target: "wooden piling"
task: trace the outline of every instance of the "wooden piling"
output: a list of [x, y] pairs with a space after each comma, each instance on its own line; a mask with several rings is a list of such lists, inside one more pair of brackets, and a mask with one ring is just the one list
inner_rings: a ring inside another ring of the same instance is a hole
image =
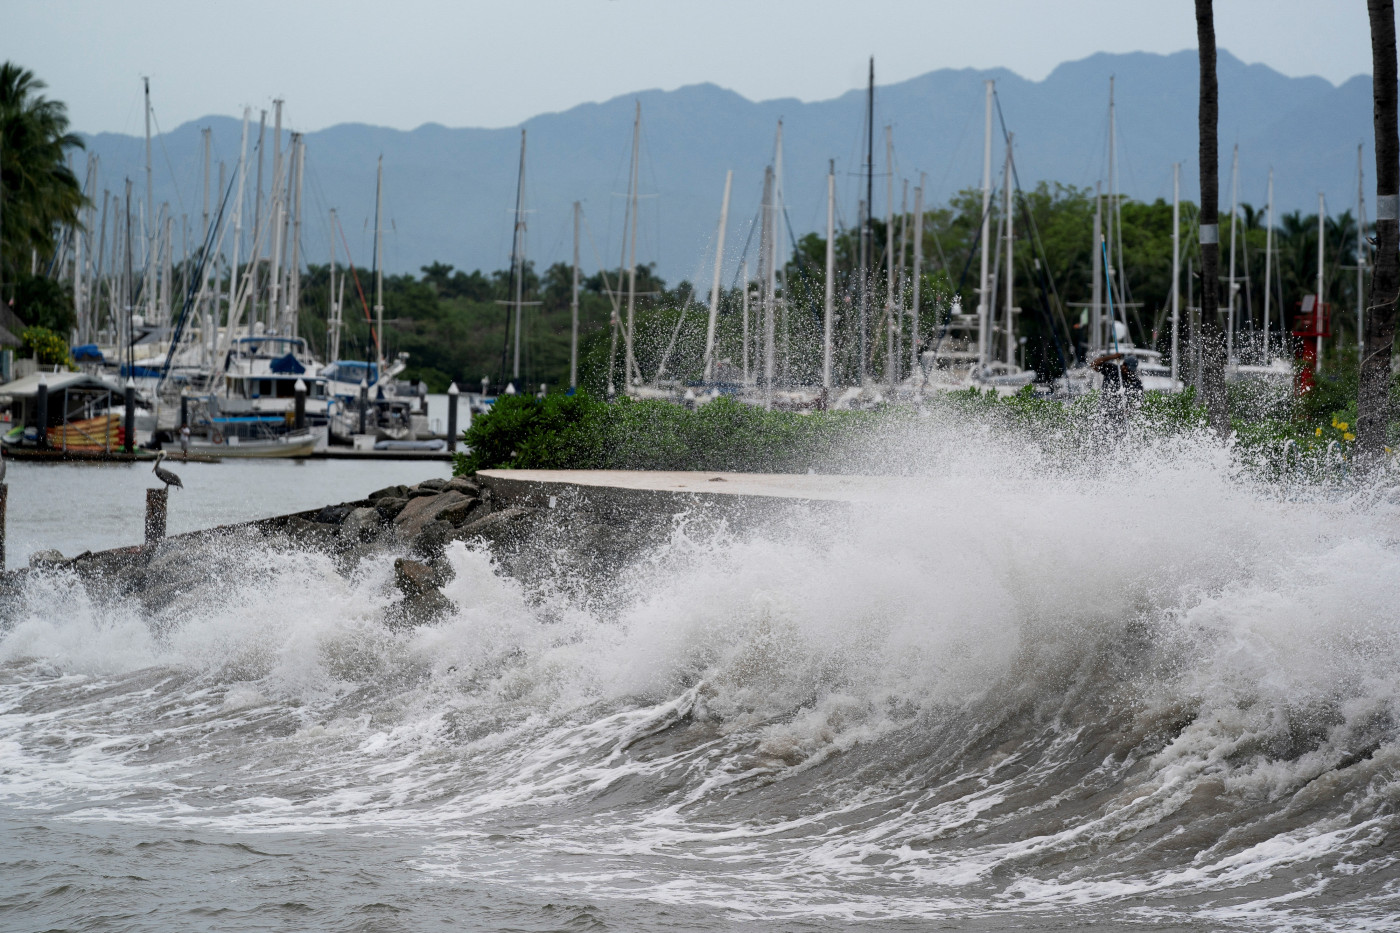
[[304, 380], [298, 379], [294, 386], [294, 428], [298, 431], [304, 430], [306, 426], [306, 410], [307, 386]]
[[0, 573], [6, 569], [6, 518], [8, 487], [7, 483], [0, 482]]
[[36, 391], [36, 421], [38, 432], [37, 440], [39, 448], [43, 449], [48, 447], [48, 413], [49, 391], [47, 385], [42, 376]]
[[456, 451], [458, 439], [458, 404], [460, 396], [460, 390], [454, 381], [448, 388], [447, 437], [447, 444], [450, 451]]
[[145, 542], [148, 545], [154, 544], [166, 537], [168, 488], [146, 489]]
[[136, 437], [135, 414], [135, 405], [136, 391], [134, 381], [129, 377], [124, 389], [124, 423], [125, 431], [123, 449], [127, 454], [133, 452]]

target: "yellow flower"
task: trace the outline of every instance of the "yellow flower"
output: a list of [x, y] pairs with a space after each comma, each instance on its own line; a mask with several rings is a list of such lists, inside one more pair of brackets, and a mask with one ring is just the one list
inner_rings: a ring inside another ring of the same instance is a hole
[[1339, 423], [1334, 423], [1334, 426], [1343, 431], [1347, 431], [1349, 426], [1347, 422], [1341, 422]]
[[1321, 436], [1323, 432], [1323, 428], [1319, 427], [1315, 430], [1315, 435], [1317, 436]]
[[1355, 435], [1347, 431], [1344, 435], [1344, 441], [1351, 441], [1355, 440]]

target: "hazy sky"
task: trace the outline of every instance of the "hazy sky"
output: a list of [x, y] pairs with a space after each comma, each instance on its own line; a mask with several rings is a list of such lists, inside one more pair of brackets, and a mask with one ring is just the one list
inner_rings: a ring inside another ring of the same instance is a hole
[[[507, 127], [537, 114], [644, 89], [713, 82], [756, 100], [784, 97], [823, 100], [863, 84], [867, 55], [875, 54], [879, 83], [904, 80], [938, 68], [1004, 66], [1028, 78], [1042, 79], [1058, 64], [1101, 51], [1173, 52], [1196, 46], [1192, 0], [668, 0], [382, 0], [197, 2], [193, 0], [0, 0], [0, 56], [34, 70], [69, 107], [74, 130], [141, 133], [140, 76], [150, 75], [157, 121], [164, 130], [211, 113], [232, 115], [282, 96], [289, 128], [310, 131], [348, 121], [410, 129], [430, 121], [452, 126]], [[1319, 75], [1335, 83], [1370, 70], [1369, 30], [1365, 0], [1216, 0], [1217, 43], [1247, 62], [1262, 62], [1287, 75]]]

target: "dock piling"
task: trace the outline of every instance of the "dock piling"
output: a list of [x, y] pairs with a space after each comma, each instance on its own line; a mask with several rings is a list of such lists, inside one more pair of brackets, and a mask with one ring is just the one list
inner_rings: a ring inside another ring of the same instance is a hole
[[458, 406], [460, 391], [455, 381], [448, 387], [447, 437], [448, 451], [455, 451], [458, 443]]
[[367, 382], [363, 379], [360, 384], [359, 399], [359, 434], [363, 435], [367, 433], [368, 388]]
[[298, 431], [304, 430], [306, 422], [306, 406], [307, 388], [306, 383], [301, 379], [297, 379], [294, 388], [294, 428]]
[[129, 377], [125, 385], [125, 419], [124, 423], [125, 431], [123, 450], [127, 453], [133, 453], [136, 432], [135, 427], [135, 384], [133, 379]]
[[8, 483], [0, 482], [0, 573], [6, 568], [6, 519], [8, 488]]
[[145, 542], [148, 546], [157, 543], [166, 536], [167, 518], [168, 488], [146, 489]]
[[45, 379], [41, 376], [36, 392], [36, 421], [38, 432], [37, 442], [40, 449], [45, 449], [48, 445], [47, 429], [48, 413], [48, 387]]

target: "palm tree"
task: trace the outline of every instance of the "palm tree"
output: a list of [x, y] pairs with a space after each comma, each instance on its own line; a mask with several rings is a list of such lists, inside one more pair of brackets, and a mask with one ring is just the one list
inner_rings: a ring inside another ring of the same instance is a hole
[[1361, 458], [1375, 462], [1383, 454], [1389, 417], [1388, 393], [1395, 328], [1396, 301], [1400, 286], [1400, 220], [1397, 216], [1397, 196], [1400, 192], [1400, 135], [1397, 126], [1397, 59], [1394, 0], [1368, 0], [1372, 42], [1377, 206], [1375, 264], [1372, 271], [1371, 292], [1365, 316], [1365, 342], [1360, 368], [1357, 429], [1358, 449]]
[[1202, 261], [1201, 324], [1198, 340], [1200, 348], [1204, 397], [1211, 426], [1223, 437], [1229, 430], [1228, 402], [1224, 384], [1225, 342], [1218, 317], [1219, 299], [1218, 154], [1217, 128], [1218, 120], [1218, 89], [1216, 71], [1216, 43], [1214, 30], [1212, 0], [1195, 0], [1200, 77], [1199, 100], [1199, 161], [1201, 200], [1199, 217]]
[[84, 146], [76, 135], [69, 133], [65, 104], [47, 99], [39, 93], [47, 86], [31, 72], [8, 61], [0, 66], [0, 284], [14, 282], [16, 272], [26, 267], [32, 250], [44, 256], [53, 252], [58, 231], [63, 225], [74, 225], [85, 202], [79, 182], [64, 160], [66, 150]]

